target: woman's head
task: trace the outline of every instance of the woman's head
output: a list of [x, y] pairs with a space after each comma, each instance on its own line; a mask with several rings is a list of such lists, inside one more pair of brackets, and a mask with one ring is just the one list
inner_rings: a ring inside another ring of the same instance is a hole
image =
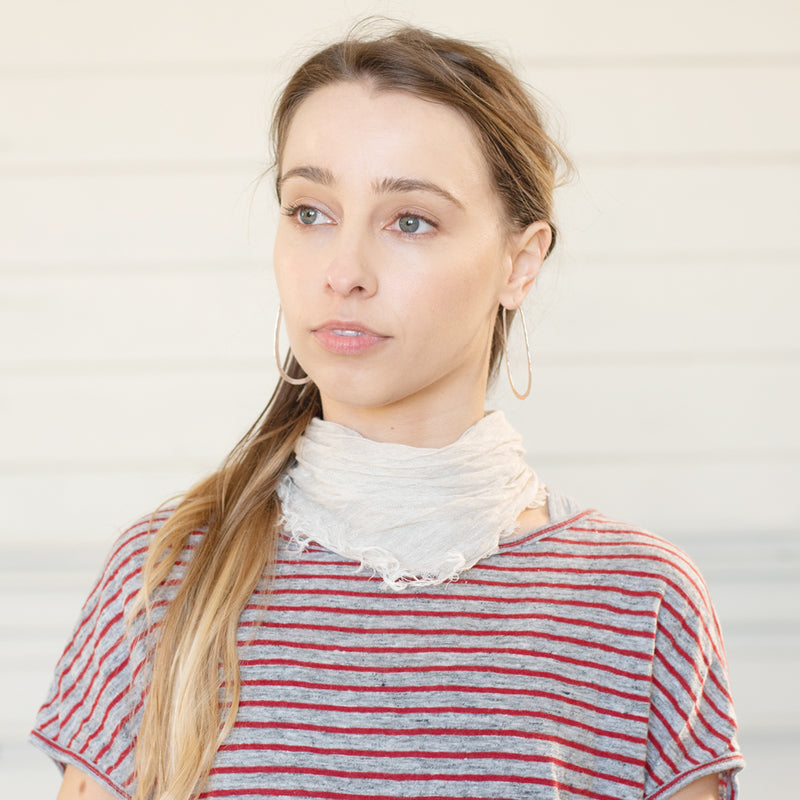
[[[273, 128], [278, 193], [283, 212], [276, 242], [275, 266], [294, 354], [320, 388], [327, 419], [337, 391], [348, 405], [385, 406], [425, 388], [442, 400], [447, 386], [437, 381], [457, 374], [481, 410], [487, 372], [496, 367], [504, 344], [498, 307], [516, 309], [553, 243], [552, 197], [559, 152], [543, 131], [535, 106], [511, 71], [479, 47], [411, 28], [403, 28], [377, 38], [349, 38], [317, 53], [298, 69], [279, 98]], [[351, 344], [369, 342], [332, 335], [335, 358], [326, 357], [318, 328], [329, 321], [353, 323], [352, 337], [360, 327], [384, 336], [377, 346], [357, 358], [343, 358]], [[369, 260], [378, 272], [354, 275], [359, 260]], [[496, 279], [504, 269], [504, 281], [514, 280], [513, 292]], [[451, 399], [464, 396], [450, 380]], [[398, 225], [416, 226], [401, 238]], [[351, 418], [337, 420], [359, 429]], [[415, 192], [412, 185], [425, 183], [429, 186]], [[391, 315], [403, 317], [394, 326]]]

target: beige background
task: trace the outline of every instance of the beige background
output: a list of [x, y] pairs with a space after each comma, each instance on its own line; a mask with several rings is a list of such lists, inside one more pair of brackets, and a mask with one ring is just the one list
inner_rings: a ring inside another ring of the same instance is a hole
[[292, 4], [238, 0], [230, 2], [27, 0], [4, 9], [0, 37], [0, 608], [3, 648], [0, 677], [0, 796], [54, 798], [58, 772], [24, 742], [51, 671], [110, 541], [121, 528], [213, 467], [264, 405], [276, 375], [269, 354], [276, 299], [270, 276], [270, 244], [276, 212], [268, 186], [253, 188], [266, 159], [265, 125], [276, 86], [310, 45], [328, 40], [369, 10], [494, 44], [508, 54], [550, 105], [554, 128], [574, 158], [580, 174], [558, 197], [561, 244], [528, 305], [536, 363], [534, 396], [519, 404], [501, 387], [496, 400], [523, 432], [533, 466], [548, 481], [605, 512], [652, 528], [685, 546], [704, 570], [723, 621], [748, 766], [742, 782], [745, 797], [793, 796], [800, 727], [796, 683], [800, 666], [800, 429], [797, 412], [800, 383], [798, 178], [800, 174], [800, 6], [793, 0], [479, 2], [361, 2]]

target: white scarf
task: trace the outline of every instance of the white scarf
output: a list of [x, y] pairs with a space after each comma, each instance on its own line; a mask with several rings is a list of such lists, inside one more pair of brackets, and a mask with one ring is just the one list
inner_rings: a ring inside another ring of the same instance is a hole
[[282, 505], [282, 526], [302, 550], [311, 541], [377, 572], [392, 589], [401, 590], [410, 582], [422, 587], [452, 580], [481, 559], [498, 552], [500, 539], [515, 533], [517, 519], [525, 509], [542, 506], [546, 500], [545, 488], [525, 462], [521, 439], [500, 412], [490, 412], [453, 443], [441, 448], [424, 448], [372, 441], [341, 425], [314, 418], [295, 446], [296, 461], [276, 488]]

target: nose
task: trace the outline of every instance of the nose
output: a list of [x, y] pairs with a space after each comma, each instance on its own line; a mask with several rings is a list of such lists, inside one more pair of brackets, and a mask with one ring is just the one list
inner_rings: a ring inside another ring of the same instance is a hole
[[327, 267], [326, 282], [331, 291], [341, 296], [360, 295], [367, 297], [372, 296], [377, 290], [377, 275], [374, 268], [374, 257], [368, 235], [354, 230], [347, 230], [342, 224], [335, 240], [332, 244], [332, 253]]

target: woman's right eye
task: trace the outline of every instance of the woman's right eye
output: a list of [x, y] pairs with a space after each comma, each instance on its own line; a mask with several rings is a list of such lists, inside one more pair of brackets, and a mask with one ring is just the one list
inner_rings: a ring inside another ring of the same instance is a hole
[[312, 225], [316, 223], [319, 217], [319, 213], [317, 209], [308, 207], [299, 208], [297, 215], [298, 220], [303, 224], [308, 225]]
[[287, 208], [284, 212], [287, 216], [295, 217], [298, 222], [305, 226], [310, 226], [328, 223], [331, 221], [329, 217], [317, 208], [302, 205]]

